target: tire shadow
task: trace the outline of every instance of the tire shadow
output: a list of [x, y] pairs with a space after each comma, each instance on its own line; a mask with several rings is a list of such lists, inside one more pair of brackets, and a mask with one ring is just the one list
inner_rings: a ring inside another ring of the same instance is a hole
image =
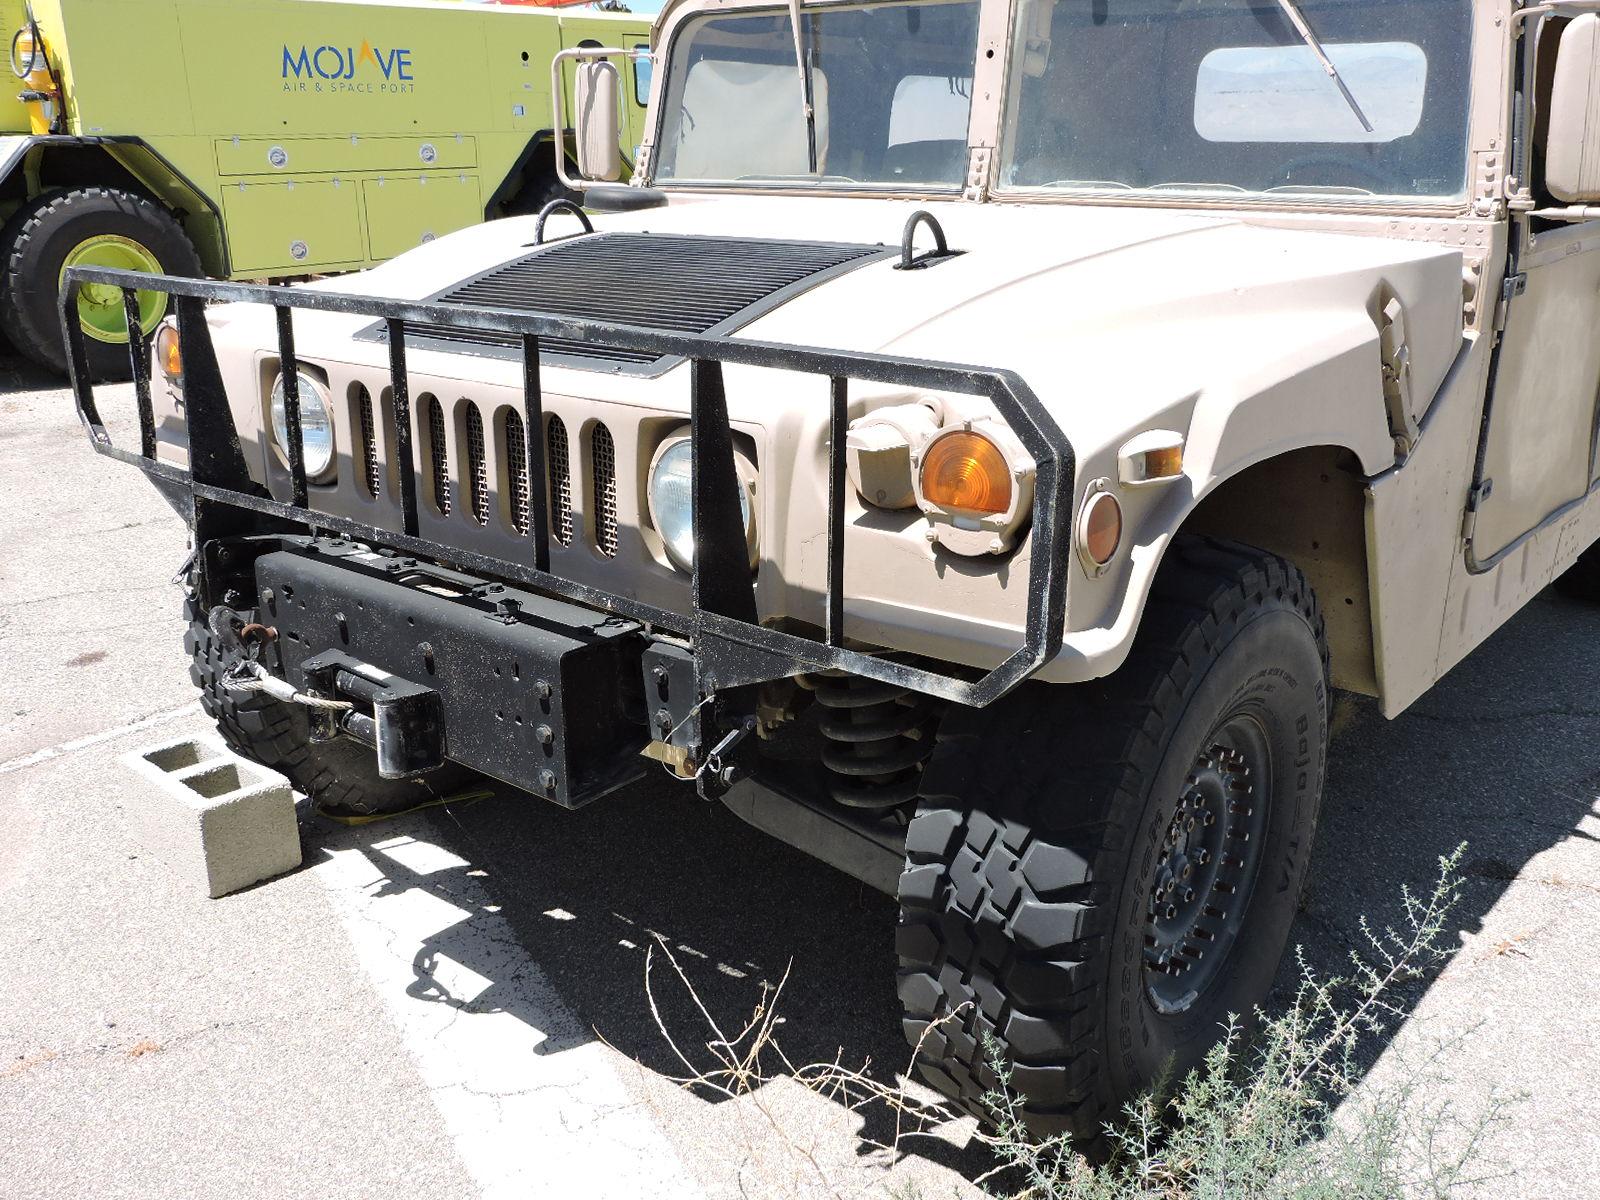
[[[416, 877], [388, 864], [390, 890], [422, 889], [455, 901], [471, 873], [575, 1019], [544, 1047], [547, 1054], [598, 1035], [649, 1071], [676, 1080], [686, 1073], [664, 1035], [645, 989], [645, 951], [659, 938], [670, 946], [704, 1007], [731, 1035], [785, 974], [778, 1039], [793, 1064], [837, 1060], [888, 1081], [908, 1065], [894, 978], [894, 901], [754, 830], [665, 776], [646, 779], [583, 810], [568, 813], [518, 793], [429, 813], [426, 834], [470, 865]], [[1342, 973], [1364, 917], [1376, 928], [1404, 925], [1401, 884], [1425, 895], [1437, 875], [1438, 859], [1466, 840], [1465, 884], [1451, 927], [1474, 931], [1533, 856], [1569, 838], [1600, 839], [1575, 827], [1594, 810], [1600, 766], [1600, 710], [1591, 682], [1600, 677], [1600, 611], [1545, 594], [1400, 718], [1388, 723], [1364, 700], [1334, 745], [1311, 878], [1291, 939], [1321, 974]], [[715, 1065], [704, 1044], [713, 1034], [698, 1006], [658, 954], [653, 979], [659, 1022], [702, 1068]], [[485, 956], [462, 926], [432, 938], [431, 950], [461, 962], [492, 984], [469, 1004], [474, 1011], [499, 1002], [493, 982], [518, 968], [519, 957]], [[973, 1177], [995, 1164], [981, 1144], [918, 1140], [902, 1150]], [[878, 1107], [866, 1114], [858, 1154], [893, 1136], [892, 1115]], [[380, 825], [310, 839], [372, 845], [391, 835]], [[1280, 974], [1274, 1002], [1292, 997], [1297, 976], [1290, 958]], [[1396, 998], [1407, 1016], [1428, 989], [1424, 979]], [[1405, 1022], [1392, 1021], [1387, 1034], [1366, 1047], [1369, 1064]], [[419, 995], [433, 987], [420, 954]]]
[[[0, 396], [21, 393], [65, 389], [67, 385], [65, 377], [39, 365], [15, 352], [8, 344], [0, 339]], [[70, 404], [70, 395], [64, 393], [65, 398]]]

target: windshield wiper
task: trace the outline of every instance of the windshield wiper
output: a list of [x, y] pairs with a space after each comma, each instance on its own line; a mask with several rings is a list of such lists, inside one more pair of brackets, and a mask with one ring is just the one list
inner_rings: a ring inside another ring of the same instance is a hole
[[738, 176], [734, 182], [801, 183], [825, 184], [832, 183], [859, 184], [863, 181], [845, 175], [813, 173], [798, 174], [750, 174]]
[[1280, 6], [1307, 45], [1318, 59], [1326, 73], [1336, 86], [1366, 132], [1373, 133], [1374, 128], [1311, 28], [1299, 10], [1294, 0], [1277, 0]]
[[1176, 181], [1150, 185], [1142, 190], [1151, 191], [1218, 191], [1244, 193], [1250, 190], [1236, 184], [1215, 182], [1194, 182]]
[[1113, 180], [1093, 180], [1059, 179], [1039, 184], [1018, 185], [1022, 186], [1048, 188], [1070, 188], [1131, 191], [1136, 190], [1134, 186], [1125, 182]]
[[1354, 185], [1287, 184], [1274, 186], [1266, 189], [1266, 193], [1294, 193], [1318, 195], [1342, 195], [1375, 196], [1379, 194], [1375, 191]]
[[802, 114], [806, 125], [808, 162], [809, 171], [814, 174], [818, 171], [818, 164], [811, 64], [807, 55], [801, 21], [801, 0], [789, 0], [789, 12], [792, 26], [801, 90]]

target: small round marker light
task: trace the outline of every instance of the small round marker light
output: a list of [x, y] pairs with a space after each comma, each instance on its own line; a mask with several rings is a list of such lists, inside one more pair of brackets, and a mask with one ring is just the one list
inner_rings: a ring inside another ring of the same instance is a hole
[[174, 384], [181, 385], [183, 378], [183, 367], [180, 340], [176, 326], [170, 323], [163, 323], [158, 329], [155, 340], [155, 358], [159, 368], [168, 381]]
[[979, 514], [998, 514], [1007, 512], [1011, 506], [1013, 487], [1011, 469], [999, 448], [988, 438], [967, 430], [954, 430], [936, 438], [925, 451], [921, 467], [921, 489], [924, 500], [940, 509]]
[[1102, 491], [1089, 496], [1079, 520], [1079, 545], [1084, 556], [1096, 569], [1105, 567], [1116, 553], [1120, 545], [1123, 527], [1121, 504], [1111, 492]]

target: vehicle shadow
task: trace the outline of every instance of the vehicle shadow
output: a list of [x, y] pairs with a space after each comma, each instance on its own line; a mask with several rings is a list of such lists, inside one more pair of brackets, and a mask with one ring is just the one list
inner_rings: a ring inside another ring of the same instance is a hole
[[62, 389], [66, 387], [66, 380], [64, 376], [43, 367], [5, 347], [0, 347], [0, 396], [19, 393]]
[[[457, 903], [465, 890], [485, 893], [574, 1019], [544, 1043], [545, 1054], [598, 1035], [649, 1071], [671, 1079], [686, 1074], [653, 1015], [644, 982], [644, 951], [658, 936], [671, 946], [706, 1010], [735, 1031], [785, 972], [780, 1041], [793, 1064], [838, 1060], [888, 1079], [908, 1064], [894, 984], [893, 934], [896, 911], [893, 901], [744, 825], [665, 777], [645, 781], [573, 814], [517, 794], [430, 813], [427, 834], [467, 863], [459, 869], [417, 876], [385, 863], [393, 893], [419, 889]], [[1401, 719], [1385, 723], [1371, 704], [1361, 703], [1336, 741], [1312, 877], [1293, 938], [1316, 971], [1343, 971], [1363, 916], [1375, 927], [1404, 924], [1401, 884], [1427, 892], [1441, 856], [1468, 841], [1464, 888], [1450, 927], [1472, 932], [1532, 857], [1569, 837], [1593, 838], [1574, 826], [1593, 810], [1600, 767], [1600, 714], [1591, 687], [1600, 674], [1600, 609], [1542, 596]], [[440, 933], [418, 956], [418, 995], [438, 991], [427, 964], [442, 954], [492, 982], [468, 1004], [474, 1010], [507, 1002], [506, 978], [522, 961], [472, 935], [471, 918]], [[661, 1022], [691, 1057], [712, 1035], [694, 1000], [659, 962], [654, 991]], [[972, 1177], [994, 1165], [981, 1145], [918, 1140], [904, 1149]], [[892, 1114], [877, 1113], [861, 1129], [861, 1153], [892, 1136]], [[383, 824], [327, 835], [330, 842], [374, 845], [390, 835]], [[1276, 990], [1279, 1003], [1293, 994], [1296, 974], [1287, 966]], [[1426, 979], [1400, 999], [1407, 1015], [1426, 991]]]

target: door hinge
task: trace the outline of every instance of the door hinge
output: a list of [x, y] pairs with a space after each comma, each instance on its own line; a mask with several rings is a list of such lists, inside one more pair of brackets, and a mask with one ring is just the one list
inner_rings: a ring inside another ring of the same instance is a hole
[[1528, 281], [1526, 273], [1519, 273], [1507, 277], [1503, 282], [1500, 299], [1496, 311], [1494, 327], [1496, 333], [1503, 332], [1507, 325], [1511, 300], [1525, 293]]

